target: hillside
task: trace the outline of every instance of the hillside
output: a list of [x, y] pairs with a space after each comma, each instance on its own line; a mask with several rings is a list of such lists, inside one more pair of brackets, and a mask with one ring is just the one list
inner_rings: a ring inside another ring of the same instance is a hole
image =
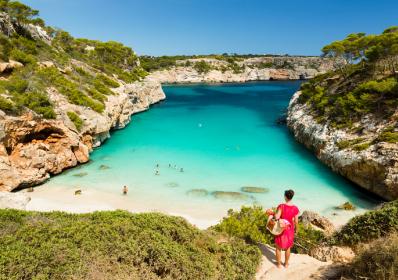
[[337, 172], [369, 191], [378, 195], [387, 200], [393, 200], [398, 198], [398, 50], [398, 27], [387, 28], [381, 35], [352, 34], [343, 40], [335, 42], [323, 48], [324, 55], [335, 59], [344, 59], [347, 63], [338, 69], [319, 76], [302, 85], [301, 91], [297, 92], [290, 103], [288, 113], [288, 125], [298, 140], [314, 151], [318, 158]]
[[152, 213], [146, 214], [132, 214], [124, 211], [100, 212], [89, 214], [68, 214], [60, 212], [42, 213], [13, 210], [0, 210], [0, 279], [146, 279], [252, 279], [259, 261], [260, 252], [257, 247], [248, 245], [236, 238], [230, 238], [222, 234], [211, 231], [200, 231], [181, 218]]
[[64, 31], [54, 29], [46, 25], [38, 16], [38, 12], [18, 2], [12, 1], [0, 1], [0, 178], [0, 191], [9, 191], [19, 187], [25, 187], [35, 185], [44, 181], [51, 175], [89, 160], [89, 152], [108, 138], [110, 130], [124, 127], [130, 120], [131, 114], [147, 109], [152, 104], [166, 98], [159, 83], [142, 80], [148, 74], [139, 66], [140, 61], [132, 49], [116, 42], [103, 42], [85, 39], [76, 39]]
[[289, 80], [308, 79], [336, 68], [342, 61], [327, 58], [299, 56], [243, 55], [232, 55], [224, 54], [222, 55], [194, 56], [160, 57], [142, 57], [142, 67], [151, 73], [148, 79], [159, 81], [163, 83], [197, 83], [204, 82], [208, 83], [231, 82], [242, 82], [268, 80]]

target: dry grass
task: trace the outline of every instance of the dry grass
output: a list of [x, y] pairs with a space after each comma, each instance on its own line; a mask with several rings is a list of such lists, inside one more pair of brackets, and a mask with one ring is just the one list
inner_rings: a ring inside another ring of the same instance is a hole
[[394, 233], [387, 237], [379, 239], [365, 246], [360, 250], [358, 255], [350, 265], [345, 270], [343, 274], [344, 278], [353, 279], [392, 280], [398, 279], [398, 233]]

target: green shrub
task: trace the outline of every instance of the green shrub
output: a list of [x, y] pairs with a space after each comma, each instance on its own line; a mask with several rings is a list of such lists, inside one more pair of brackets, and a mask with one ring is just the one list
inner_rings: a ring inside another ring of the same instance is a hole
[[[227, 233], [228, 235], [244, 239], [248, 243], [261, 243], [274, 245], [274, 237], [266, 228], [267, 216], [262, 207], [258, 206], [249, 207], [243, 206], [240, 211], [228, 210], [228, 217], [224, 217], [222, 221], [213, 228], [220, 232]], [[293, 248], [293, 252], [308, 253], [314, 247], [325, 241], [325, 238], [323, 233], [306, 226], [300, 224], [296, 232], [296, 242]]]
[[201, 231], [187, 223], [184, 219], [155, 213], [134, 214], [124, 211], [95, 212], [88, 214], [69, 214], [61, 212], [52, 212], [44, 213], [13, 210], [0, 210], [0, 279], [146, 279], [250, 279], [254, 276], [261, 254], [256, 246], [247, 246], [242, 240], [228, 238], [212, 231]]
[[375, 241], [361, 249], [359, 253], [352, 263], [351, 263], [345, 268], [343, 273], [344, 279], [350, 278], [357, 279], [393, 280], [398, 279], [398, 234], [393, 234], [389, 236]]
[[210, 64], [205, 61], [201, 60], [201, 61], [196, 62], [193, 67], [197, 72], [201, 74], [204, 73], [208, 73], [212, 68]]
[[358, 144], [359, 144], [364, 141], [364, 138], [359, 137], [354, 139], [348, 140], [342, 140], [340, 141], [336, 144], [339, 149], [342, 150], [353, 147], [354, 146]]
[[357, 151], [362, 151], [367, 149], [371, 146], [371, 142], [364, 142], [366, 143], [359, 144], [354, 146], [353, 149]]
[[53, 105], [52, 104], [49, 100], [46, 94], [41, 93], [37, 92], [26, 92], [23, 94], [17, 95], [13, 97], [13, 99], [17, 106], [21, 106], [26, 107], [30, 109], [38, 114], [43, 116], [44, 118], [51, 119], [55, 119], [56, 115], [53, 109]]
[[67, 112], [67, 114], [69, 118], [74, 124], [77, 130], [80, 131], [83, 124], [83, 120], [74, 112], [71, 111]]
[[12, 59], [17, 61], [20, 62], [25, 65], [28, 64], [33, 64], [37, 62], [36, 58], [33, 55], [29, 54], [26, 53], [17, 49], [13, 49], [10, 53], [9, 57]]
[[75, 83], [67, 79], [54, 67], [50, 67], [48, 68], [40, 69], [37, 74], [39, 79], [48, 86], [51, 85], [55, 86], [61, 94], [65, 95], [72, 104], [89, 107], [96, 111], [102, 113], [105, 107], [102, 103], [95, 101], [86, 95], [81, 91], [80, 91]]
[[86, 92], [93, 98], [101, 102], [102, 103], [104, 103], [107, 99], [107, 97], [102, 94], [94, 88], [86, 88]]
[[99, 73], [96, 77], [97, 80], [100, 81], [105, 85], [112, 88], [116, 88], [120, 86], [119, 83], [115, 81], [104, 75], [100, 74]]
[[381, 237], [385, 236], [390, 233], [398, 230], [398, 200], [393, 202], [388, 203], [383, 207], [381, 209], [369, 211], [362, 215], [357, 216], [353, 218], [334, 235], [334, 242], [343, 245], [354, 245], [363, 242], [368, 242]]
[[398, 132], [396, 132], [394, 131], [394, 127], [388, 127], [378, 136], [377, 141], [381, 142], [396, 143], [398, 142]]
[[2, 110], [7, 113], [15, 113], [17, 110], [13, 103], [8, 99], [0, 95], [0, 110]]
[[262, 207], [258, 206], [251, 207], [247, 207], [243, 206], [240, 211], [229, 210], [227, 217], [224, 217], [222, 221], [217, 225], [214, 228], [218, 231], [226, 233], [232, 236], [238, 237], [252, 243], [257, 243], [259, 242], [267, 244], [271, 244], [273, 240], [271, 234], [268, 233], [266, 229], [267, 217]]

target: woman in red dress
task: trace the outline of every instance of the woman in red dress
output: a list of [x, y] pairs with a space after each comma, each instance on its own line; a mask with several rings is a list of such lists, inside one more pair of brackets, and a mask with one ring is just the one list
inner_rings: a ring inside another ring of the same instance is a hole
[[279, 269], [281, 266], [281, 251], [285, 249], [285, 262], [284, 266], [287, 268], [289, 266], [290, 250], [293, 245], [294, 241], [295, 230], [298, 225], [298, 218], [299, 210], [291, 201], [294, 195], [294, 190], [287, 190], [284, 194], [285, 199], [285, 203], [281, 204], [277, 207], [277, 211], [275, 217], [277, 219], [283, 219], [287, 220], [290, 224], [284, 230], [282, 234], [275, 236], [276, 254], [277, 265]]

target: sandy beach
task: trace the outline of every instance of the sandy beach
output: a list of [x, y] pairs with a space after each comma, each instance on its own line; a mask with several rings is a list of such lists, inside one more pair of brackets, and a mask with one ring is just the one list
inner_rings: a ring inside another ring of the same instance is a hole
[[[146, 201], [142, 201], [130, 197], [134, 194], [122, 195], [118, 195], [111, 193], [90, 189], [83, 189], [81, 195], [75, 195], [76, 188], [39, 186], [34, 188], [34, 192], [29, 192], [22, 190], [21, 192], [26, 193], [31, 199], [27, 205], [25, 210], [36, 211], [63, 211], [71, 213], [86, 213], [96, 211], [119, 210], [126, 210], [134, 213], [145, 212], [158, 212], [170, 215], [183, 217], [192, 224], [201, 229], [205, 229], [218, 223], [222, 216], [207, 217], [204, 219], [200, 218], [193, 208], [184, 208], [184, 213], [179, 213], [174, 211], [173, 207], [169, 207], [160, 201], [157, 205], [152, 202], [149, 206]], [[206, 216], [203, 212], [201, 216]]]

